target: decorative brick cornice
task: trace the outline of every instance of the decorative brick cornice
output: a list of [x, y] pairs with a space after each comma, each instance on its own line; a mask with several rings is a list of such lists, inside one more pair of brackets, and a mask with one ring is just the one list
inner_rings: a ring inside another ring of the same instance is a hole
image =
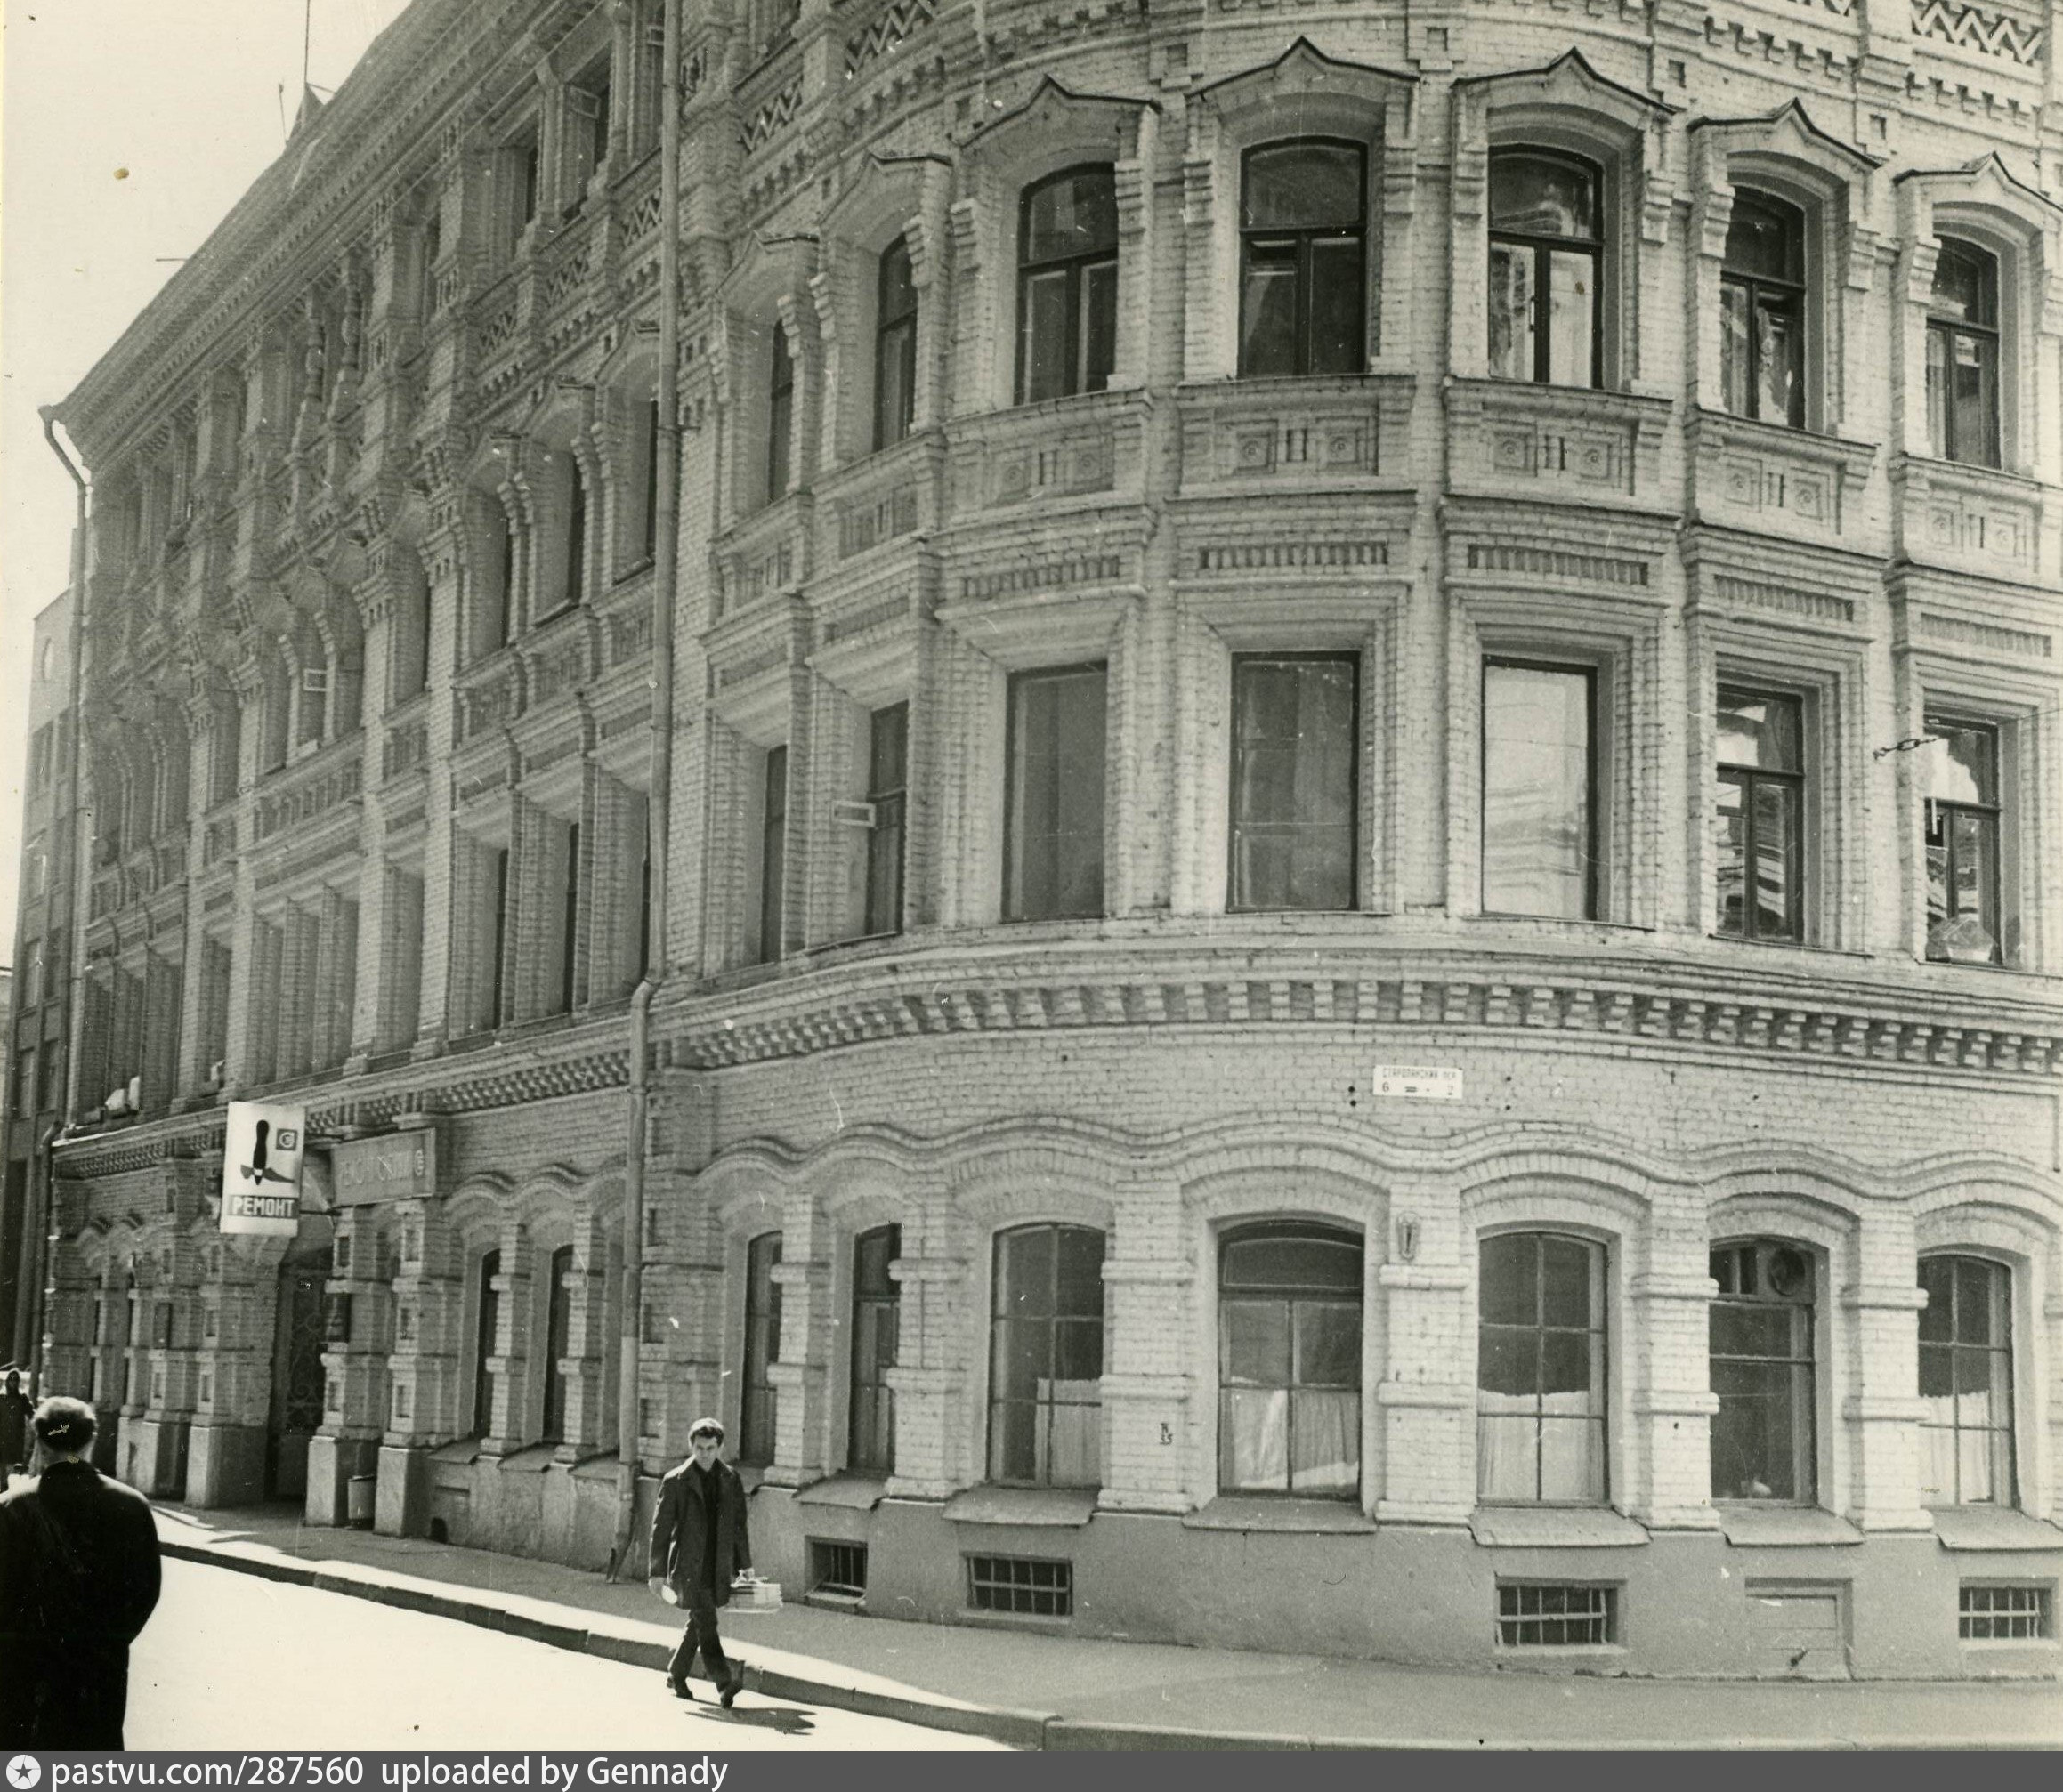
[[[1607, 955], [1564, 959], [1526, 952], [1497, 954], [1327, 939], [1253, 945], [1101, 941], [1090, 951], [1026, 952], [1013, 965], [999, 951], [904, 951], [716, 995], [699, 994], [673, 1005], [668, 1019], [677, 1061], [706, 1070], [804, 1056], [869, 1042], [959, 1034], [1179, 1027], [1483, 1032], [1539, 1039], [1543, 1034], [1880, 1067], [2048, 1078], [2063, 1063], [2063, 1006], [1775, 978], [1766, 973], [1734, 979], [1723, 965], [1659, 962], [1637, 968]], [[1333, 963], [1334, 975], [1312, 975], [1313, 957]]]

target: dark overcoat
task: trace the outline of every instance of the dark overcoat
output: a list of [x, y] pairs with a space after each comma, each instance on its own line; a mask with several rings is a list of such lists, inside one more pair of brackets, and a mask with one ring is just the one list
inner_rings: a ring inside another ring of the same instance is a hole
[[82, 1462], [59, 1462], [0, 1500], [0, 1748], [121, 1749], [126, 1702], [128, 1650], [157, 1604], [161, 1583], [158, 1548], [152, 1512], [144, 1497]]
[[[689, 1460], [662, 1477], [651, 1533], [648, 1574], [664, 1576], [684, 1607], [693, 1602], [728, 1603], [734, 1576], [751, 1567], [745, 1489], [737, 1472], [719, 1458], [707, 1478]], [[713, 1527], [716, 1541], [714, 1584], [707, 1581], [708, 1540]]]
[[[4, 1381], [0, 1381], [0, 1473], [27, 1461], [29, 1449], [28, 1437], [34, 1406], [17, 1388], [10, 1388]], [[5, 1492], [5, 1486], [0, 1484], [0, 1492]]]

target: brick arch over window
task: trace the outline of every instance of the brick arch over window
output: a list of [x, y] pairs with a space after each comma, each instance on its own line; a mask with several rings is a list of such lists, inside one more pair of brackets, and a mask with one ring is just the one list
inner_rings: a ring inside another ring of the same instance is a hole
[[[778, 497], [809, 486], [815, 472], [822, 360], [810, 285], [819, 268], [820, 245], [814, 237], [753, 240], [717, 288], [709, 349], [720, 425], [724, 431], [730, 476], [719, 496], [720, 528], [735, 525]], [[773, 393], [777, 337], [785, 345], [792, 383], [787, 455], [775, 454]]]
[[1692, 199], [1690, 303], [1691, 384], [1695, 403], [1705, 411], [1723, 411], [1721, 287], [1735, 195], [1743, 189], [1798, 208], [1802, 222], [1805, 429], [1836, 435], [1870, 383], [1882, 376], [1880, 359], [1865, 351], [1866, 307], [1883, 230], [1874, 180], [1881, 163], [1820, 129], [1801, 103], [1795, 101], [1762, 117], [1696, 120], [1688, 132]]
[[[2037, 476], [2063, 459], [2063, 206], [2019, 180], [1994, 151], [1955, 171], [1907, 171], [1894, 181], [1898, 254], [1892, 350], [1894, 447], [1910, 457], [1936, 458], [1939, 448], [1930, 433], [1927, 371], [1929, 321], [1945, 244], [1962, 245], [1994, 262], [1996, 278], [1998, 464], [2006, 472]], [[1895, 465], [1894, 483], [1910, 483], [1910, 475]]]
[[1675, 193], [1664, 163], [1665, 126], [1672, 109], [1597, 72], [1580, 52], [1573, 49], [1546, 68], [1460, 80], [1453, 87], [1450, 361], [1455, 376], [1481, 378], [1490, 372], [1487, 307], [1490, 159], [1495, 149], [1533, 148], [1583, 157], [1603, 171], [1602, 374], [1598, 384], [1624, 391], [1643, 375], [1639, 349], [1646, 331], [1662, 336], [1658, 280]]
[[1113, 171], [1118, 219], [1118, 327], [1109, 389], [1128, 390], [1143, 383], [1146, 368], [1146, 335], [1151, 311], [1152, 217], [1147, 195], [1161, 114], [1155, 101], [1127, 96], [1078, 93], [1048, 76], [1023, 102], [977, 133], [963, 149], [959, 197], [951, 206], [958, 362], [954, 384], [961, 414], [979, 414], [1016, 403], [1019, 248], [1023, 194], [1046, 178], [1073, 165], [1109, 165]]
[[1384, 278], [1385, 270], [1408, 267], [1417, 168], [1415, 78], [1379, 67], [1333, 59], [1300, 36], [1276, 59], [1194, 88], [1189, 98], [1185, 152], [1185, 377], [1192, 380], [1232, 375], [1239, 363], [1241, 236], [1247, 158], [1256, 150], [1297, 140], [1324, 140], [1359, 148], [1363, 159], [1363, 367], [1409, 340], [1411, 280]]

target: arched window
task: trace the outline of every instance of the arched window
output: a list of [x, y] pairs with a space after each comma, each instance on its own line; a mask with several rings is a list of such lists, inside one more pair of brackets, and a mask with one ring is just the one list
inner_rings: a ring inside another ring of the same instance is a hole
[[792, 489], [792, 443], [794, 394], [794, 366], [785, 327], [775, 326], [769, 376], [766, 481], [767, 501], [772, 504]]
[[1804, 217], [1795, 206], [1766, 195], [1742, 190], [1735, 196], [1721, 275], [1721, 378], [1727, 408], [1731, 414], [1801, 429], [1805, 423], [1805, 318]]
[[545, 1335], [544, 1392], [540, 1440], [555, 1443], [564, 1439], [567, 1411], [568, 1379], [565, 1362], [570, 1346], [571, 1282], [574, 1265], [574, 1248], [570, 1244], [554, 1251], [549, 1260]]
[[1997, 257], [1971, 244], [1945, 237], [1937, 261], [1926, 327], [1927, 409], [1930, 452], [1939, 458], [1993, 467], [2001, 465], [2000, 354]]
[[1114, 171], [1106, 165], [1065, 169], [1026, 190], [1020, 203], [1017, 403], [1028, 403], [1105, 389], [1114, 363], [1118, 286], [1117, 228]]
[[1243, 164], [1241, 245], [1242, 289], [1239, 373], [1243, 376], [1360, 373], [1365, 368], [1365, 147], [1351, 142], [1305, 139], [1249, 149]]
[[1582, 386], [1601, 384], [1602, 175], [1594, 164], [1560, 152], [1529, 149], [1494, 152], [1490, 164], [1489, 357], [1493, 375], [1516, 380]]
[[498, 1351], [500, 1254], [498, 1248], [487, 1250], [480, 1259], [476, 1273], [476, 1289], [473, 1379], [472, 1392], [472, 1433], [482, 1437], [491, 1432], [493, 1422], [494, 1375], [491, 1364]]
[[2010, 1342], [2010, 1277], [2004, 1264], [1970, 1256], [1937, 1254], [1920, 1260], [1918, 1282], [1929, 1298], [1919, 1317], [1919, 1392], [1926, 1411], [1921, 1422], [1921, 1498], [1924, 1505], [2014, 1504], [2015, 1481]]
[[745, 1303], [743, 1376], [740, 1398], [739, 1461], [761, 1465], [773, 1461], [777, 1430], [777, 1393], [769, 1371], [780, 1351], [782, 1290], [772, 1272], [781, 1259], [782, 1237], [779, 1232], [768, 1232], [753, 1239], [748, 1247]]
[[875, 360], [874, 448], [878, 450], [906, 439], [913, 422], [917, 358], [918, 298], [907, 241], [899, 238], [879, 260]]
[[1481, 1240], [1478, 1313], [1477, 1446], [1479, 1497], [1487, 1502], [1601, 1503], [1608, 1497], [1605, 1254], [1601, 1245], [1559, 1234], [1524, 1232], [1495, 1235]]
[[993, 1481], [1053, 1486], [1094, 1487], [1100, 1484], [1101, 1378], [1104, 1368], [1104, 1234], [1098, 1229], [1044, 1223], [998, 1233], [993, 1243], [988, 1473]]
[[1219, 1486], [1227, 1492], [1268, 1491], [1351, 1497], [1359, 1485], [1363, 1283], [1363, 1244], [1359, 1234], [1300, 1222], [1259, 1225], [1225, 1234], [1219, 1261]]
[[899, 1338], [900, 1284], [890, 1278], [890, 1266], [901, 1255], [900, 1227], [893, 1224], [867, 1231], [854, 1239], [847, 1465], [853, 1470], [885, 1474], [893, 1471], [894, 1460], [894, 1395], [886, 1373], [896, 1364]]
[[1719, 1500], [1774, 1500], [1810, 1505], [1816, 1499], [1815, 1270], [1810, 1252], [1793, 1243], [1763, 1239], [1720, 1246], [1711, 1253], [1710, 1271], [1719, 1289], [1708, 1315], [1711, 1382], [1719, 1405], [1711, 1425], [1711, 1497]]

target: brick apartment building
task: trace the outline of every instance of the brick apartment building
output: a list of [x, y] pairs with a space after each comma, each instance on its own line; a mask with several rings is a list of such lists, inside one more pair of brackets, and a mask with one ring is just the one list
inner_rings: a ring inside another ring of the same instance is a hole
[[[720, 1411], [752, 1481], [758, 1561], [797, 1592], [894, 1616], [1459, 1662], [1655, 1673], [2053, 1674], [2063, 1495], [2063, 102], [2051, 0], [1603, 4], [1143, 5], [686, 0], [672, 44], [659, 1], [418, 0], [61, 409], [93, 477], [77, 1054], [48, 1269], [46, 1371], [119, 1410], [108, 1459], [151, 1492], [205, 1505], [287, 1497], [328, 1523], [369, 1490], [378, 1529], [600, 1565], [699, 1412]], [[305, 1101], [319, 1135], [299, 1238], [251, 1243], [214, 1230], [224, 1100]]]
[[0, 1360], [24, 1364], [29, 1361], [36, 1315], [25, 1291], [33, 1287], [37, 1263], [28, 1256], [31, 1200], [44, 1212], [48, 1166], [41, 1147], [65, 1118], [66, 966], [71, 938], [71, 885], [75, 852], [71, 819], [70, 610], [67, 597], [60, 595], [37, 614], [32, 625], [26, 697], [28, 748], [26, 764], [10, 1025], [9, 1084], [0, 1134], [4, 1182], [0, 1184]]

